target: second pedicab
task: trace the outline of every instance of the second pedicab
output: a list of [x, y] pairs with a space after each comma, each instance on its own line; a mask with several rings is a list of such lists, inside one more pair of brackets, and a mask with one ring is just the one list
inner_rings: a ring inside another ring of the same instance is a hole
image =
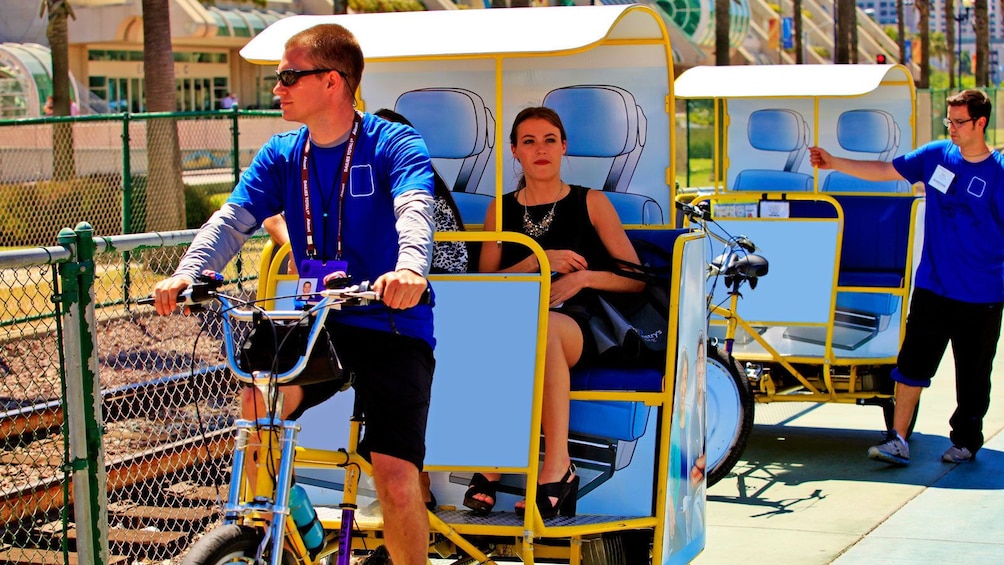
[[739, 251], [734, 256], [766, 259], [761, 272], [733, 278], [709, 288], [710, 335], [721, 345], [722, 359], [708, 367], [709, 411], [735, 416], [709, 420], [708, 453], [710, 474], [717, 480], [726, 475], [738, 459], [752, 429], [755, 403], [787, 402], [845, 403], [882, 406], [886, 429], [891, 426], [894, 386], [890, 378], [904, 330], [912, 282], [923, 237], [924, 200], [916, 187], [904, 181], [869, 182], [835, 171], [815, 170], [808, 161], [808, 147], [820, 146], [841, 157], [889, 161], [915, 148], [917, 121], [914, 84], [907, 68], [897, 65], [791, 65], [785, 66], [697, 67], [684, 72], [675, 83], [679, 99], [710, 101], [715, 119], [714, 170], [721, 172], [707, 185], [681, 191], [678, 199], [706, 209], [713, 225]]

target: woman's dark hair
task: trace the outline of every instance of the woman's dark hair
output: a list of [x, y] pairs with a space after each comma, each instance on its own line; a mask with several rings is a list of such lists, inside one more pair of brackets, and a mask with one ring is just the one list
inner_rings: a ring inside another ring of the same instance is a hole
[[[464, 232], [465, 228], [460, 213], [452, 196], [451, 191], [446, 183], [437, 170], [433, 166], [434, 178], [434, 196], [443, 199], [452, 212], [460, 230]], [[404, 124], [410, 127], [414, 128], [413, 124], [402, 115], [390, 109], [382, 108], [373, 113], [374, 115], [388, 121]]]
[[540, 106], [541, 107], [531, 107], [525, 108], [519, 112], [514, 120], [510, 135], [510, 141], [511, 145], [516, 145], [517, 141], [517, 129], [520, 124], [529, 119], [542, 119], [548, 122], [559, 130], [561, 142], [567, 141], [567, 134], [560, 117], [555, 111], [549, 108]]
[[[558, 129], [560, 136], [560, 140], [563, 142], [567, 141], [567, 134], [560, 117], [554, 110], [542, 106], [525, 108], [519, 112], [514, 120], [510, 135], [510, 140], [511, 146], [515, 146], [517, 142], [517, 131], [520, 124], [529, 119], [541, 119], [546, 121]], [[521, 173], [516, 189], [518, 190], [524, 188], [526, 184], [525, 178]]]

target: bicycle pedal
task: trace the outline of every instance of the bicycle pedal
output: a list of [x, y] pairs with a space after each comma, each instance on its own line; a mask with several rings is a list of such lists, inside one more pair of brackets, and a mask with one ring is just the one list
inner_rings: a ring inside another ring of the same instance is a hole
[[379, 546], [368, 556], [359, 565], [392, 565], [389, 553], [385, 546]]

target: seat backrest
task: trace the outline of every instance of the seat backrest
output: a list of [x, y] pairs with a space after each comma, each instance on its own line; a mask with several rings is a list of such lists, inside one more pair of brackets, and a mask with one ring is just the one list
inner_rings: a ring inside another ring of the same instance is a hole
[[[866, 157], [883, 161], [891, 161], [895, 155], [900, 143], [901, 131], [893, 116], [886, 111], [875, 109], [859, 109], [842, 112], [837, 122], [837, 140], [841, 148], [851, 152], [872, 154]], [[830, 172], [823, 182], [822, 190], [828, 192], [883, 192], [904, 193], [909, 191], [909, 184], [904, 181], [867, 181], [838, 172]]]
[[626, 192], [646, 142], [647, 132], [647, 121], [643, 111], [629, 91], [618, 87], [606, 85], [578, 85], [554, 89], [544, 97], [543, 106], [553, 109], [561, 118], [568, 137], [567, 156], [575, 157], [613, 158], [612, 163], [603, 187], [605, 191]]
[[869, 109], [848, 110], [842, 113], [837, 122], [837, 140], [841, 147], [847, 151], [877, 153], [877, 159], [884, 161], [890, 161], [899, 145], [900, 139], [900, 129], [890, 113], [881, 110]]
[[779, 169], [753, 168], [740, 171], [733, 182], [732, 190], [745, 191], [802, 192], [813, 190], [813, 176], [797, 171], [807, 151], [810, 135], [808, 125], [800, 113], [787, 109], [762, 109], [751, 112], [747, 124], [747, 137], [750, 144], [756, 150], [788, 154], [783, 167]]
[[457, 177], [452, 188], [454, 192], [475, 192], [485, 170], [495, 143], [494, 134], [495, 122], [490, 110], [486, 107], [481, 96], [472, 91], [460, 88], [428, 88], [402, 93], [395, 102], [395, 111], [406, 117], [423, 137], [433, 159], [459, 159], [463, 160]]
[[798, 112], [786, 109], [764, 109], [755, 111], [750, 115], [747, 126], [747, 137], [752, 147], [761, 151], [788, 152], [788, 157], [782, 170], [786, 172], [792, 172], [797, 170], [806, 153], [809, 141], [809, 128], [803, 117]]

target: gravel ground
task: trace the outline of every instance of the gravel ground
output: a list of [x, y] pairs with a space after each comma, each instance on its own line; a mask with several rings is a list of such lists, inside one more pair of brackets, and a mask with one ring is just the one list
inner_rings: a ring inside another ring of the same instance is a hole
[[[123, 317], [99, 323], [98, 344], [98, 372], [102, 391], [162, 378], [187, 374], [192, 367], [193, 351], [197, 368], [221, 364], [225, 361], [219, 340], [205, 333], [195, 340], [203, 323], [199, 316], [165, 316]], [[236, 412], [236, 399], [229, 393], [222, 397], [207, 399], [197, 406], [191, 401], [176, 403], [162, 401], [151, 417], [126, 418], [107, 423], [104, 429], [103, 446], [107, 462], [167, 443], [191, 437], [200, 433], [200, 421], [211, 428], [226, 424]], [[24, 337], [4, 343], [0, 352], [0, 401], [7, 410], [49, 402], [62, 397], [56, 336], [53, 332], [35, 337]], [[64, 445], [62, 433], [56, 432], [43, 437], [22, 437], [0, 444], [0, 493], [39, 481], [62, 476]]]

